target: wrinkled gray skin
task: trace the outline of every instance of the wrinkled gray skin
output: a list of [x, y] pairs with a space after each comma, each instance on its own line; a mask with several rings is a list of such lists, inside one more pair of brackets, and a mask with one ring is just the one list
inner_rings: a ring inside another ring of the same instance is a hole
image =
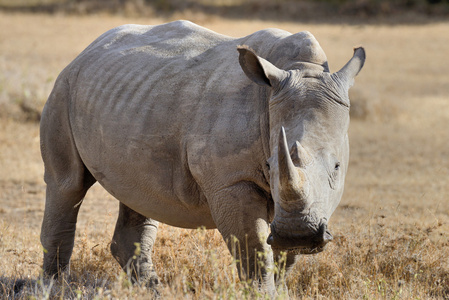
[[[125, 25], [106, 32], [81, 53], [59, 76], [42, 114], [41, 129], [41, 149], [44, 162], [47, 193], [41, 239], [44, 249], [44, 271], [51, 276], [67, 268], [73, 248], [77, 214], [86, 191], [97, 181], [120, 202], [120, 211], [110, 250], [123, 268], [134, 268], [134, 277], [153, 286], [159, 282], [150, 258], [159, 222], [186, 228], [217, 228], [232, 250], [231, 237], [236, 236], [241, 244], [242, 267], [241, 277], [257, 278], [257, 274], [262, 274], [265, 287], [274, 296], [275, 276], [264, 267], [256, 272], [255, 252], [272, 249], [275, 260], [281, 251], [288, 251], [287, 269], [291, 268], [298, 253], [318, 253], [332, 237], [327, 228], [327, 222], [341, 199], [348, 162], [349, 89], [355, 76], [363, 66], [365, 55], [363, 48], [356, 49], [353, 58], [338, 72], [330, 74], [326, 56], [313, 36], [307, 32], [293, 34], [277, 29], [263, 30], [239, 39], [223, 36], [186, 21], [179, 21], [159, 26]], [[140, 243], [142, 251], [136, 262], [132, 260], [136, 242]], [[268, 255], [266, 266], [273, 265], [273, 257]]]

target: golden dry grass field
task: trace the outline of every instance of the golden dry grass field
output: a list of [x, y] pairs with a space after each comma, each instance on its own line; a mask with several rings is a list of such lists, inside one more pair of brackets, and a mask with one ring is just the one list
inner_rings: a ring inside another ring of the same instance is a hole
[[[351, 158], [343, 199], [330, 221], [330, 226], [335, 238], [323, 253], [302, 257], [287, 280], [292, 299], [436, 299], [449, 298], [449, 105], [449, 23], [430, 23], [422, 25], [357, 25], [309, 24], [219, 19], [200, 15], [192, 20], [220, 33], [238, 37], [269, 27], [277, 27], [293, 32], [308, 30], [314, 34], [327, 54], [332, 71], [338, 70], [351, 56], [353, 46], [363, 45], [367, 52], [367, 61], [351, 92], [353, 107], [350, 130]], [[109, 28], [126, 23], [155, 24], [169, 21], [164, 19], [139, 19], [104, 16], [55, 16], [0, 13], [0, 298], [37, 299], [60, 298], [107, 299], [147, 299], [152, 294], [143, 287], [131, 286], [108, 250], [118, 210], [118, 202], [97, 185], [89, 191], [80, 212], [72, 264], [72, 275], [59, 282], [49, 283], [41, 279], [42, 250], [39, 240], [40, 223], [43, 215], [45, 192], [42, 164], [39, 151], [39, 129], [36, 120], [59, 72], [94, 39]], [[264, 297], [239, 282], [232, 260], [220, 236], [216, 231], [184, 230], [161, 225], [155, 249], [154, 261], [163, 285], [161, 293], [164, 299], [236, 299]]]

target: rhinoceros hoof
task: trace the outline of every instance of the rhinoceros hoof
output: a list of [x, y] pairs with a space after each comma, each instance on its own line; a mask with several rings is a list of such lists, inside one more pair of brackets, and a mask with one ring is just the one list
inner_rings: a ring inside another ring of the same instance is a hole
[[[160, 285], [160, 281], [158, 276], [154, 269], [154, 268], [146, 266], [145, 267], [145, 263], [142, 268], [141, 266], [140, 272], [140, 276], [136, 278], [134, 278], [135, 282], [136, 283], [142, 286], [147, 286], [145, 287], [150, 288], [154, 289], [156, 288]], [[149, 268], [144, 268], [147, 267]]]
[[145, 285], [150, 288], [156, 288], [160, 285], [160, 281], [156, 273], [154, 271], [150, 276], [145, 279]]
[[147, 277], [141, 279], [141, 283], [145, 285], [152, 293], [153, 298], [154, 298], [158, 299], [161, 296], [158, 290], [161, 284], [160, 285], [160, 281], [156, 273], [155, 272], [151, 272]]

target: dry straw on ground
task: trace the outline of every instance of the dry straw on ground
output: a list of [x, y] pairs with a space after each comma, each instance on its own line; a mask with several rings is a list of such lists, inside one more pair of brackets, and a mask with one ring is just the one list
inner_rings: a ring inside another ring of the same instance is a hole
[[[416, 26], [350, 26], [229, 20], [214, 18], [199, 20], [201, 24], [224, 34], [242, 36], [266, 27], [277, 27], [293, 32], [309, 30], [317, 37], [328, 56], [331, 68], [335, 72], [352, 54], [352, 47], [363, 44], [367, 51], [368, 59], [365, 67], [358, 77], [353, 92], [353, 120], [350, 127], [351, 159], [344, 198], [329, 223], [335, 239], [323, 253], [313, 256], [302, 256], [287, 281], [293, 298], [366, 299], [449, 298], [449, 242], [447, 234], [449, 227], [449, 203], [447, 199], [449, 182], [449, 76], [446, 71], [449, 48], [449, 23], [432, 23]], [[43, 169], [39, 154], [38, 126], [36, 122], [26, 122], [28, 112], [21, 105], [37, 113], [41, 109], [57, 75], [72, 59], [96, 37], [109, 28], [126, 23], [156, 24], [166, 21], [161, 19], [127, 19], [115, 17], [72, 17], [11, 14], [0, 14], [0, 32], [0, 262], [0, 298], [36, 298], [148, 298], [152, 293], [142, 287], [131, 285], [108, 251], [117, 212], [117, 201], [96, 185], [88, 194], [81, 209], [72, 264], [72, 275], [59, 282], [48, 282], [41, 279], [42, 250], [39, 241], [40, 222], [43, 214], [45, 187], [42, 177]], [[238, 280], [233, 262], [217, 231], [185, 230], [162, 225], [155, 249], [154, 260], [162, 282], [161, 295], [168, 299], [253, 298], [264, 296]]]

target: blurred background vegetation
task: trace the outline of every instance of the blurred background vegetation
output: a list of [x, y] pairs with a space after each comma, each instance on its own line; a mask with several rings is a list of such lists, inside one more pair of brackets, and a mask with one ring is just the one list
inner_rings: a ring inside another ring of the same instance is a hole
[[141, 16], [146, 17], [196, 14], [215, 15], [228, 18], [245, 18], [270, 19], [290, 21], [320, 21], [327, 20], [331, 21], [336, 18], [346, 17], [350, 20], [367, 21], [393, 17], [399, 21], [415, 22], [428, 18], [447, 18], [449, 14], [449, 0], [186, 0], [0, 0], [0, 10], [7, 11], [15, 11], [76, 14], [115, 14], [129, 16]]

